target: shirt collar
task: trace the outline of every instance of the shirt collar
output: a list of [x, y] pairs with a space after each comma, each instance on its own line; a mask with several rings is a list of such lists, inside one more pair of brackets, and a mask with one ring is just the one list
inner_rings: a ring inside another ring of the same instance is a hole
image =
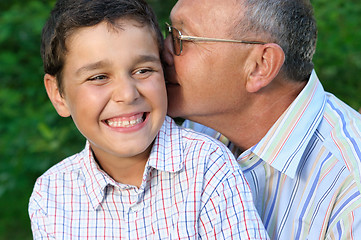
[[155, 140], [147, 165], [148, 167], [152, 167], [160, 171], [171, 172], [175, 172], [179, 171], [184, 168], [183, 148], [181, 130], [170, 117], [167, 116]]
[[80, 153], [83, 157], [82, 166], [82, 171], [84, 178], [84, 184], [85, 190], [89, 199], [89, 201], [92, 206], [95, 211], [103, 200], [105, 196], [105, 188], [109, 185], [116, 185], [115, 181], [108, 175], [104, 171], [100, 169], [99, 165], [95, 161], [89, 142], [87, 141], [85, 149]]
[[[149, 175], [148, 174], [151, 168], [154, 168], [161, 171], [170, 172], [176, 172], [181, 170], [184, 166], [183, 153], [182, 149], [183, 149], [181, 133], [179, 128], [170, 117], [167, 116], [154, 142], [149, 159], [146, 165], [144, 175]], [[94, 210], [96, 210], [103, 200], [105, 196], [105, 189], [108, 185], [117, 186], [120, 185], [101, 169], [95, 160], [88, 141], [87, 141], [85, 149], [80, 154], [83, 159], [82, 164], [82, 170], [84, 178], [85, 189], [90, 202]], [[143, 180], [142, 187], [146, 181]], [[146, 176], [143, 177], [144, 180]]]
[[315, 72], [313, 71], [307, 84], [295, 100], [281, 116], [260, 142], [250, 149], [253, 153], [273, 167], [292, 178], [294, 178], [303, 154], [312, 136], [322, 119], [322, 117], [326, 100], [326, 96], [322, 86], [317, 77]]

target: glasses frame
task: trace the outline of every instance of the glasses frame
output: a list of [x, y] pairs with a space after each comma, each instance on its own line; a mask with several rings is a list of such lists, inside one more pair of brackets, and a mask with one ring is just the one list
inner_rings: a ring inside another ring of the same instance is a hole
[[[258, 44], [262, 45], [267, 44], [266, 42], [256, 41], [237, 40], [227, 39], [217, 38], [199, 37], [193, 36], [183, 35], [181, 31], [166, 22], [166, 33], [171, 35], [173, 43], [173, 51], [176, 56], [180, 56], [183, 50], [183, 46], [182, 41], [203, 42], [223, 42], [234, 43], [253, 44]], [[179, 53], [177, 53], [175, 46], [175, 44], [176, 38], [179, 40]], [[174, 35], [172, 30], [174, 30], [178, 32], [179, 37], [176, 37]]]

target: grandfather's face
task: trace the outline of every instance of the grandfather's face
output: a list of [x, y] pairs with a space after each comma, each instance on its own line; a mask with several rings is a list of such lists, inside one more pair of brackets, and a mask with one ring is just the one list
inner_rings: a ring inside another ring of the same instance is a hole
[[[245, 99], [243, 77], [246, 70], [245, 64], [247, 53], [251, 47], [245, 44], [214, 42], [183, 42], [183, 53], [179, 56], [173, 55], [171, 37], [168, 36], [165, 43], [166, 47], [164, 56], [167, 64], [166, 69], [167, 86], [169, 105], [168, 114], [173, 117], [183, 117], [206, 124], [206, 119], [211, 121], [212, 117], [217, 117], [228, 112], [238, 111]], [[235, 38], [231, 35], [236, 19], [239, 19], [240, 7], [236, 0], [179, 0], [173, 9], [170, 16], [171, 24], [185, 35], [204, 37], [233, 39]]]

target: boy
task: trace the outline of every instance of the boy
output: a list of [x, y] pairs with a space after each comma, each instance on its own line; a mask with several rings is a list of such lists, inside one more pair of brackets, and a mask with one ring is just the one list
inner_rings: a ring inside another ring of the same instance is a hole
[[43, 30], [42, 45], [42, 54], [45, 72], [44, 81], [48, 96], [60, 116], [65, 117], [71, 116], [77, 127], [87, 140], [85, 150], [62, 161], [50, 169], [37, 180], [30, 200], [29, 209], [34, 239], [215, 239], [267, 239], [267, 235], [253, 205], [249, 188], [231, 153], [223, 146], [202, 135], [180, 128], [166, 115], [167, 101], [160, 55], [163, 46], [162, 37], [152, 11], [143, 0], [72, 0], [59, 0]]

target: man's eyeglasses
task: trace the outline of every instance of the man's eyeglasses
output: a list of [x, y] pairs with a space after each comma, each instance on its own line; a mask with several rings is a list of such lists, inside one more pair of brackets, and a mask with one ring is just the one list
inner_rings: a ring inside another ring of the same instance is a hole
[[254, 44], [266, 44], [265, 42], [255, 41], [234, 40], [226, 39], [211, 38], [203, 37], [188, 36], [181, 34], [183, 33], [176, 28], [172, 26], [165, 22], [166, 26], [166, 33], [171, 35], [173, 43], [173, 51], [175, 55], [180, 56], [182, 52], [183, 48], [183, 46], [182, 41], [203, 42], [226, 42], [235, 43]]

